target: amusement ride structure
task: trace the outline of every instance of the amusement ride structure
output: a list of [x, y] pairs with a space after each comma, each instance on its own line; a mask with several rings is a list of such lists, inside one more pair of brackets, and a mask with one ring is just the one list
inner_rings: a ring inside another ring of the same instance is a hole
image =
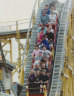
[[[57, 0], [43, 0], [41, 3], [40, 0], [36, 0], [33, 9], [32, 14], [30, 20], [19, 20], [15, 22], [13, 20], [14, 24], [8, 26], [9, 30], [8, 31], [0, 32], [0, 96], [49, 96], [74, 96], [74, 44], [74, 5], [74, 0], [66, 0], [66, 2], [65, 3], [61, 3]], [[38, 35], [37, 31], [39, 23], [41, 11], [44, 9], [45, 5], [47, 5], [50, 7], [51, 5], [55, 5], [57, 10], [58, 10], [59, 15], [58, 20], [57, 27], [55, 30], [55, 38], [54, 51], [52, 51], [52, 54], [54, 54], [54, 62], [51, 74], [50, 89], [49, 87], [48, 93], [46, 86], [43, 87], [44, 89], [43, 93], [34, 93], [30, 94], [29, 91], [28, 78], [27, 78], [31, 70], [32, 65], [33, 61], [32, 53], [35, 47], [36, 43], [37, 33]], [[14, 62], [12, 58], [13, 53], [13, 49], [12, 47], [13, 43], [13, 39], [14, 37], [18, 45], [18, 57], [16, 62]], [[19, 83], [13, 82], [14, 76], [16, 73], [16, 72], [18, 73], [18, 77]], [[25, 27], [25, 23], [29, 23], [29, 28], [23, 29], [18, 26], [22, 26], [24, 24]], [[10, 58], [9, 62], [6, 58], [6, 55], [9, 54]], [[9, 46], [9, 51], [7, 48], [5, 51], [4, 46]], [[36, 14], [36, 7], [38, 3], [38, 10]], [[26, 41], [23, 43], [25, 44], [21, 43], [21, 39]], [[10, 94], [13, 93], [13, 95]], [[27, 22], [24, 22], [25, 21]]]

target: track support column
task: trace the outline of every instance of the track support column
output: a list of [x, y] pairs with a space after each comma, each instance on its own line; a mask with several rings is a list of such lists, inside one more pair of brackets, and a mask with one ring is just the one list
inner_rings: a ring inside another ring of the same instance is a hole
[[74, 96], [74, 0], [72, 0], [72, 35], [73, 33], [72, 38], [72, 96]]

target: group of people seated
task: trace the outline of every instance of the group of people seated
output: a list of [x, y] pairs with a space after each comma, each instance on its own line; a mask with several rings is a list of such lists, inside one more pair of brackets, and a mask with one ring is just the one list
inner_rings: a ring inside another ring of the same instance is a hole
[[37, 40], [36, 44], [35, 49], [32, 54], [33, 59], [33, 63], [32, 66], [31, 71], [28, 77], [29, 83], [29, 91], [30, 93], [34, 93], [34, 92], [36, 93], [41, 92], [39, 93], [43, 92], [43, 86], [46, 85], [47, 89], [49, 88], [49, 84], [51, 73], [51, 67], [53, 63], [51, 62], [54, 61], [54, 40], [56, 27], [58, 18], [58, 11], [57, 11], [55, 6], [53, 5], [52, 4], [50, 8], [48, 8], [48, 5], [45, 5], [45, 9], [43, 9], [41, 13], [39, 26], [37, 30], [38, 34], [37, 36]]

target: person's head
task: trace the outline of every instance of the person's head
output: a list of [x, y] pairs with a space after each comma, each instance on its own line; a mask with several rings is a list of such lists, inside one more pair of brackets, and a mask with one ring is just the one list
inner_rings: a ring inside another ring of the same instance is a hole
[[45, 34], [45, 38], [48, 38], [48, 36], [49, 35]]
[[43, 60], [48, 61], [48, 59], [46, 55], [45, 57], [44, 55]]
[[36, 73], [36, 76], [39, 76], [40, 75], [40, 71], [39, 69]]
[[52, 28], [52, 26], [50, 25], [47, 30], [47, 33], [50, 33]]
[[51, 10], [55, 10], [55, 5], [52, 5], [51, 8]]
[[47, 49], [46, 46], [43, 46], [43, 50], [45, 51]]
[[45, 10], [49, 9], [48, 8], [48, 5], [45, 5]]
[[40, 49], [38, 56], [41, 57], [42, 55], [42, 51]]
[[35, 65], [34, 69], [35, 68], [39, 68], [39, 64]]
[[31, 69], [30, 75], [33, 75], [34, 73], [33, 69], [32, 71]]
[[45, 40], [45, 36], [44, 37], [43, 35], [42, 40]]
[[43, 33], [43, 27], [40, 32], [41, 33]]
[[44, 75], [46, 75], [46, 73], [47, 73], [45, 69], [44, 70], [43, 69], [41, 73]]
[[42, 12], [43, 17], [46, 13], [46, 11], [44, 9]]
[[44, 30], [45, 26], [46, 25], [42, 25], [42, 29]]
[[52, 25], [51, 25], [47, 28], [52, 29]]
[[38, 44], [37, 46], [36, 44], [35, 49], [38, 50], [39, 48]]
[[54, 10], [52, 8], [51, 10], [51, 14], [54, 14]]
[[39, 62], [40, 61], [36, 60], [33, 65], [35, 67], [33, 68], [38, 68], [39, 66]]
[[45, 60], [42, 59], [41, 61], [41, 65], [46, 63]]
[[45, 68], [46, 66], [45, 62], [42, 63], [42, 68]]

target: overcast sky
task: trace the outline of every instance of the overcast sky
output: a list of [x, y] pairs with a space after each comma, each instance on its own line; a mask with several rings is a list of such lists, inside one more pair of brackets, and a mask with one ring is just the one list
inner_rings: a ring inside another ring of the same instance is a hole
[[9, 21], [21, 19], [30, 17], [30, 16], [34, 3], [35, 0], [0, 0], [0, 22], [3, 21]]
[[[6, 21], [10, 21], [22, 19], [30, 17], [30, 16], [32, 12], [32, 10], [35, 0], [0, 0], [0, 22], [3, 21], [1, 22]], [[62, 2], [65, 0], [58, 0]]]

